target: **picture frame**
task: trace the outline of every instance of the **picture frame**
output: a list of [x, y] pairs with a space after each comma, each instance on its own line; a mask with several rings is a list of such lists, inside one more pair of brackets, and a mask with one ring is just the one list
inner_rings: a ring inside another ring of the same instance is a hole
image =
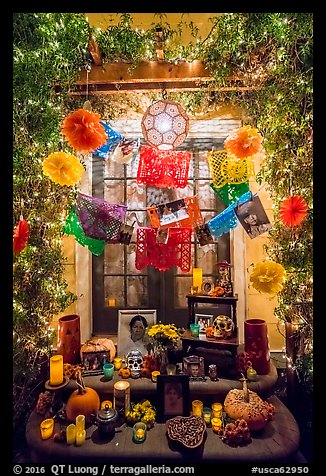
[[213, 322], [214, 315], [210, 314], [211, 315], [203, 314], [195, 314], [195, 324], [199, 324], [200, 325], [199, 332], [201, 334], [206, 334], [206, 328], [211, 326]]
[[205, 381], [206, 379], [205, 374], [204, 361], [204, 357], [195, 355], [189, 355], [191, 356], [184, 357], [183, 360], [183, 370], [184, 374], [188, 375], [190, 381]]
[[201, 288], [201, 294], [204, 295], [209, 295], [209, 293], [213, 290], [214, 286], [214, 282], [213, 279], [209, 278], [207, 278], [203, 280]]
[[158, 422], [161, 423], [165, 422], [169, 419], [176, 416], [190, 416], [190, 401], [189, 380], [189, 376], [185, 374], [179, 374], [175, 375], [157, 375], [157, 413], [156, 417]]
[[105, 351], [92, 351], [82, 352], [82, 363], [81, 361], [83, 367], [82, 374], [84, 376], [99, 375], [103, 375], [103, 364], [111, 362], [110, 355], [110, 349]]
[[245, 230], [248, 236], [252, 239], [264, 233], [269, 231], [272, 225], [269, 219], [258, 195], [254, 194], [251, 199], [247, 201], [237, 205], [234, 210], [235, 213], [242, 226]]
[[[146, 336], [146, 332], [152, 325], [156, 324], [157, 316], [157, 310], [153, 309], [146, 310], [142, 309], [136, 310], [118, 310], [118, 330], [117, 351], [117, 355], [125, 358], [131, 350], [140, 350], [143, 355], [147, 353], [149, 342]], [[143, 327], [144, 329], [143, 335], [140, 339], [140, 332], [139, 328], [135, 334], [136, 340], [132, 341], [131, 334], [130, 324], [133, 320], [137, 322], [136, 327]]]

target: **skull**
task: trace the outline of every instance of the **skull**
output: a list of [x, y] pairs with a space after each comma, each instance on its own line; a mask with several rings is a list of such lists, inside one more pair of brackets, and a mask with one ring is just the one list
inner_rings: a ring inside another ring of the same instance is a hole
[[132, 378], [136, 378], [140, 377], [140, 371], [143, 361], [143, 357], [141, 352], [137, 350], [133, 350], [128, 353], [127, 358], [127, 366], [131, 371], [131, 376]]
[[224, 339], [232, 336], [232, 334], [234, 330], [234, 323], [232, 319], [227, 316], [221, 315], [220, 315], [215, 318], [213, 322], [214, 336], [218, 338]]

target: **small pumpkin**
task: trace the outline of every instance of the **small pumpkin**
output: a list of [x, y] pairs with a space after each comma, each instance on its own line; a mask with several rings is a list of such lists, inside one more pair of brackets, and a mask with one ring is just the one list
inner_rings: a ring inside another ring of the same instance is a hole
[[205, 331], [207, 339], [208, 338], [214, 338], [214, 328], [212, 326], [208, 326]]
[[112, 362], [116, 354], [116, 349], [115, 345], [112, 340], [111, 340], [107, 338], [92, 338], [88, 340], [82, 345], [80, 350], [81, 360], [83, 360], [83, 352], [94, 352], [99, 351], [101, 352], [110, 351], [110, 361]]
[[127, 367], [126, 367], [119, 369], [119, 376], [123, 378], [129, 378], [131, 374], [131, 370]]
[[66, 404], [66, 410], [67, 420], [75, 422], [77, 416], [81, 414], [85, 416], [85, 421], [90, 423], [92, 414], [96, 414], [100, 407], [100, 399], [98, 393], [94, 389], [85, 386], [84, 381], [81, 375], [81, 372], [78, 372], [76, 381], [78, 388], [70, 395]]
[[242, 377], [240, 380], [243, 385], [243, 389], [231, 389], [226, 396], [224, 403], [224, 410], [229, 417], [235, 420], [240, 419], [244, 419], [247, 423], [250, 431], [256, 431], [261, 429], [271, 420], [275, 410], [274, 406], [262, 400], [257, 393], [249, 390], [247, 386], [247, 381], [242, 373]]

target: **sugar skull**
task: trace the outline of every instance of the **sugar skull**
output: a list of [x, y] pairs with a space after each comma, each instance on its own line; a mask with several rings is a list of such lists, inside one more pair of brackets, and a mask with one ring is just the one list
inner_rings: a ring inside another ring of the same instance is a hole
[[141, 369], [143, 362], [143, 357], [141, 352], [137, 350], [131, 350], [127, 355], [127, 367], [130, 369], [132, 378], [139, 378], [141, 373]]
[[221, 315], [220, 315], [215, 318], [213, 322], [214, 336], [218, 338], [223, 339], [231, 337], [233, 333], [234, 329], [234, 323], [232, 319], [227, 316]]

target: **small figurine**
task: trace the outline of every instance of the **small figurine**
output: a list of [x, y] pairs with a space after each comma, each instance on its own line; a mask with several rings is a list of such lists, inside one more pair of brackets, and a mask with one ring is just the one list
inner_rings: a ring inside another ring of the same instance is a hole
[[233, 296], [233, 287], [231, 279], [231, 273], [230, 269], [232, 265], [230, 264], [225, 260], [217, 264], [218, 270], [218, 276], [215, 285], [223, 288], [224, 290], [224, 296]]

